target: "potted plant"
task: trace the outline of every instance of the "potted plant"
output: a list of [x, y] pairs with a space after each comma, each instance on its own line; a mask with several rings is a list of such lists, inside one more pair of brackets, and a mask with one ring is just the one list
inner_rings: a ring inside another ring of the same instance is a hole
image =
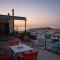
[[30, 39], [29, 38], [30, 33], [26, 31], [24, 31], [20, 34], [22, 35], [20, 36], [22, 40], [26, 41]]

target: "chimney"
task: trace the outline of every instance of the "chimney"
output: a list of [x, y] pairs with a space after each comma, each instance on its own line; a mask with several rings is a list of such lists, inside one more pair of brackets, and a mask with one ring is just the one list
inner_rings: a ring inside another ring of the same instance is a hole
[[12, 9], [12, 16], [14, 16], [14, 9]]
[[10, 16], [10, 13], [8, 13], [8, 16]]

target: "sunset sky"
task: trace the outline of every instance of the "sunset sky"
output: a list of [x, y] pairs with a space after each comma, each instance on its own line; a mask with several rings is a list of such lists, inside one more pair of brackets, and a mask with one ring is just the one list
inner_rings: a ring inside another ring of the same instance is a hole
[[[22, 16], [27, 18], [27, 27], [49, 27], [60, 28], [60, 0], [0, 0], [0, 14], [4, 14], [7, 15], [9, 11], [10, 14], [12, 14], [11, 10], [14, 9], [15, 11], [15, 15], [18, 16]], [[18, 26], [24, 25], [24, 21], [15, 21], [15, 25], [20, 25]]]

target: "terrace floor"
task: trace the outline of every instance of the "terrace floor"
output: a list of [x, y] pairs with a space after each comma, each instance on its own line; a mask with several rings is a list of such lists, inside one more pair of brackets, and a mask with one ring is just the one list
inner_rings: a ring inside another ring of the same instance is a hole
[[[28, 45], [37, 49], [38, 51], [38, 55], [37, 60], [60, 60], [60, 55], [58, 55], [49, 51], [46, 50], [42, 47], [38, 46], [33, 43], [29, 41], [30, 42], [22, 42]], [[5, 40], [7, 40], [6, 37]], [[12, 41], [14, 39], [13, 37]], [[9, 39], [9, 38], [8, 37], [8, 39]], [[3, 41], [4, 41], [4, 40], [3, 39]]]
[[37, 60], [60, 60], [60, 55], [58, 55], [52, 52], [46, 50], [42, 47], [38, 46], [34, 46], [34, 44], [34, 43], [29, 42], [25, 43], [27, 44], [33, 47], [33, 45], [38, 51], [38, 55]]

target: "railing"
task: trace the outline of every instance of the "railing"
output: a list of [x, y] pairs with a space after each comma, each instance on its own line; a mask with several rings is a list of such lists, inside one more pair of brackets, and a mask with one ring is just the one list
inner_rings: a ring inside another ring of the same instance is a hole
[[48, 34], [47, 37], [45, 34], [45, 46], [44, 44], [45, 48], [46, 49], [55, 53], [60, 54], [60, 40], [58, 36], [57, 39], [52, 39], [51, 37], [47, 38]]

